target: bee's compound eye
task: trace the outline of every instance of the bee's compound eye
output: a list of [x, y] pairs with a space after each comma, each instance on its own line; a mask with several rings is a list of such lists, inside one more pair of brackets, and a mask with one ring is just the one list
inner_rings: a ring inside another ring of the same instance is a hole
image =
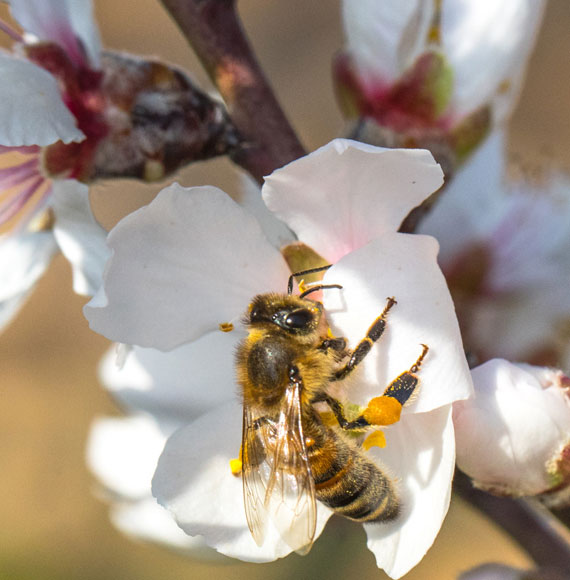
[[304, 328], [310, 324], [313, 320], [313, 316], [311, 312], [307, 309], [297, 309], [288, 314], [285, 320], [285, 325], [290, 328], [299, 329]]

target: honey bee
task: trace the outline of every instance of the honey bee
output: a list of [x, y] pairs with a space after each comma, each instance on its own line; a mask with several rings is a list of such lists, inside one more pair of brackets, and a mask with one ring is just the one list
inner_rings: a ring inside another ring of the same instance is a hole
[[[401, 408], [409, 399], [418, 384], [417, 373], [428, 350], [426, 344], [415, 363], [392, 382], [378, 400], [397, 410], [396, 416], [383, 422], [368, 408], [353, 420], [348, 420], [342, 404], [326, 392], [330, 383], [342, 380], [358, 366], [384, 331], [388, 312], [397, 302], [389, 297], [383, 311], [354, 350], [348, 350], [346, 338], [333, 337], [328, 325], [323, 304], [306, 296], [316, 291], [342, 286], [316, 284], [297, 295], [292, 294], [294, 277], [327, 269], [331, 265], [295, 273], [289, 279], [287, 294], [269, 293], [253, 297], [244, 321], [249, 330], [248, 337], [239, 345], [237, 353], [237, 374], [243, 397], [243, 423], [241, 457], [241, 469], [246, 520], [255, 542], [261, 547], [265, 538], [268, 521], [272, 521], [284, 541], [298, 553], [308, 553], [313, 541], [316, 527], [316, 499], [344, 517], [360, 522], [381, 522], [396, 519], [400, 508], [398, 494], [390, 477], [341, 431], [361, 430], [376, 424], [388, 424], [398, 420]], [[327, 426], [315, 407], [315, 403], [327, 403], [339, 427]]]

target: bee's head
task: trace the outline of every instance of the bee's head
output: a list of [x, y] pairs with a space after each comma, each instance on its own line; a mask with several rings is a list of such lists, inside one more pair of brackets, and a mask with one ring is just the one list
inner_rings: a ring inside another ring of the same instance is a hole
[[250, 304], [246, 317], [245, 323], [252, 327], [268, 327], [275, 326], [291, 334], [298, 335], [305, 335], [313, 333], [319, 328], [323, 312], [323, 308], [321, 304], [315, 301], [291, 295], [269, 293], [256, 296]]

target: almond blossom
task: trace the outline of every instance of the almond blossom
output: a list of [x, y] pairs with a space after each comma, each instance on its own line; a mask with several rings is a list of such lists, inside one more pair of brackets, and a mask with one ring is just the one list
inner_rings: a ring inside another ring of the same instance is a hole
[[[151, 481], [158, 458], [169, 435], [176, 430], [200, 415], [233, 399], [236, 393], [227, 390], [228, 381], [233, 380], [233, 357], [223, 357], [214, 365], [197, 365], [195, 360], [203, 360], [212, 352], [236, 350], [241, 334], [236, 332], [224, 333], [217, 330], [205, 335], [199, 339], [166, 352], [136, 346], [116, 345], [110, 347], [100, 364], [100, 381], [122, 409], [127, 413], [127, 417], [100, 417], [93, 422], [87, 448], [87, 463], [103, 491], [103, 496], [110, 504], [110, 520], [123, 533], [141, 540], [155, 542], [180, 551], [194, 558], [219, 560], [224, 557], [205, 545], [203, 538], [187, 536], [176, 524], [169, 511], [158, 504], [151, 494]], [[263, 203], [258, 185], [244, 175], [241, 183], [240, 205], [255, 215], [268, 239], [277, 246], [292, 241], [292, 232], [271, 214]], [[210, 385], [207, 390], [202, 388], [204, 384]]]
[[[450, 403], [470, 396], [471, 384], [451, 300], [436, 261], [437, 245], [432, 238], [396, 233], [406, 214], [442, 184], [442, 173], [427, 151], [386, 150], [339, 139], [267, 176], [262, 192], [266, 206], [297, 235], [301, 253], [309, 247], [332, 265], [322, 280], [342, 285], [342, 289], [323, 292], [323, 302], [332, 331], [355, 345], [384, 306], [387, 296], [395, 296], [398, 302], [391, 312], [387, 332], [363, 363], [357, 377], [339, 385], [339, 399], [363, 406], [417, 359], [421, 342], [429, 344], [430, 352], [421, 370], [421, 387], [413, 402], [405, 407], [400, 421], [386, 430], [387, 448], [369, 450], [369, 455], [397, 478], [403, 514], [391, 524], [365, 524], [369, 546], [379, 563], [392, 577], [401, 577], [422, 558], [436, 536], [448, 508], [454, 464], [454, 440]], [[175, 184], [163, 190], [151, 204], [122, 219], [107, 238], [113, 254], [106, 268], [104, 286], [84, 310], [92, 328], [113, 340], [162, 350], [198, 346], [188, 354], [188, 388], [205, 399], [222, 387], [227, 402], [214, 402], [212, 410], [195, 420], [189, 413], [187, 423], [168, 439], [154, 476], [153, 493], [188, 535], [203, 537], [207, 545], [230, 557], [261, 562], [283, 557], [292, 550], [273, 530], [264, 546], [258, 548], [249, 531], [243, 507], [242, 482], [230, 472], [229, 461], [239, 453], [242, 411], [232, 368], [233, 347], [197, 348], [214, 333], [234, 328], [227, 336], [228, 347], [246, 336], [240, 319], [254, 295], [271, 291], [285, 293], [290, 270], [281, 252], [267, 239], [258, 221], [221, 191], [210, 186], [186, 189]], [[165, 411], [159, 389], [153, 404], [145, 394], [146, 408], [157, 415]], [[317, 535], [321, 532], [332, 511], [319, 505]]]
[[568, 499], [570, 443], [570, 379], [560, 371], [523, 364], [514, 364], [502, 359], [494, 359], [472, 370], [475, 394], [470, 400], [455, 402], [453, 412], [456, 437], [458, 467], [473, 479], [476, 486], [498, 495], [518, 497], [541, 494], [544, 499], [553, 503]]
[[[12, 14], [27, 32], [23, 37], [2, 25], [19, 43], [13, 53], [0, 52], [0, 67], [3, 77], [0, 95], [3, 105], [0, 117], [0, 224], [12, 225], [12, 231], [4, 231], [0, 238], [0, 326], [7, 324], [17, 312], [54, 255], [60, 250], [68, 259], [74, 268], [74, 288], [78, 293], [92, 295], [100, 283], [101, 272], [108, 253], [104, 243], [106, 234], [91, 214], [87, 186], [65, 177], [77, 177], [71, 172], [56, 180], [46, 175], [42, 158], [43, 148], [58, 144], [66, 146], [84, 141], [93, 124], [86, 121], [94, 116], [86, 107], [79, 107], [79, 95], [88, 100], [90, 80], [96, 78], [95, 69], [99, 61], [99, 37], [91, 15], [91, 4], [85, 0], [81, 2], [13, 0], [11, 4]], [[34, 63], [43, 48], [50, 47], [68, 60], [69, 66], [80, 72], [86, 89], [62, 94], [60, 81], [46, 69]]]
[[504, 133], [499, 131], [493, 133], [448, 186], [438, 203], [420, 225], [419, 231], [436, 236], [441, 246], [439, 261], [449, 283], [456, 307], [467, 351], [479, 362], [498, 357], [541, 364], [566, 365], [568, 361], [567, 328], [570, 317], [570, 296], [567, 290], [570, 280], [570, 263], [567, 250], [570, 240], [570, 183], [567, 177], [556, 173], [545, 176], [542, 183], [527, 183], [522, 180], [509, 180], [506, 175]]
[[[0, 256], [21, 263], [18, 269], [8, 272], [2, 267], [0, 274], [11, 284], [0, 298], [0, 319], [6, 322], [12, 317], [60, 244], [61, 236], [52, 236], [60, 220], [60, 204], [54, 201], [59, 182], [70, 179], [87, 182], [106, 177], [135, 177], [146, 180], [155, 180], [191, 161], [223, 154], [235, 143], [236, 137], [221, 105], [199, 90], [184, 73], [159, 61], [102, 51], [90, 0], [13, 0], [10, 5], [13, 17], [25, 31], [21, 34], [0, 21], [0, 31], [9, 35], [14, 42], [12, 52], [0, 52], [0, 68], [3, 78], [0, 96], [3, 106], [0, 115], [0, 226], [3, 233], [0, 244], [9, 243]], [[82, 217], [83, 222], [89, 218], [94, 238], [85, 241], [79, 256], [75, 242], [76, 265], [100, 271], [107, 252], [102, 243], [104, 233], [91, 218]], [[86, 189], [76, 182], [77, 198], [87, 197]], [[84, 200], [84, 210], [90, 213], [88, 200]], [[68, 192], [72, 186], [69, 181], [65, 187]], [[61, 247], [66, 256], [70, 253]]]
[[388, 0], [381, 2], [373, 0], [343, 0], [342, 9], [347, 48], [336, 60], [334, 73], [340, 102], [347, 117], [373, 122], [375, 126], [359, 129], [363, 136], [391, 146], [428, 146], [435, 155], [450, 164], [450, 169], [479, 143], [491, 126], [506, 119], [515, 104], [522, 83], [526, 61], [532, 49], [545, 4], [543, 0], [507, 0], [497, 3], [472, 0]]
[[[160, 544], [199, 558], [213, 560], [222, 558], [213, 550], [208, 548], [201, 537], [193, 538], [183, 532], [176, 524], [169, 512], [156, 503], [150, 492], [151, 480], [160, 454], [169, 435], [180, 425], [173, 421], [161, 421], [149, 415], [140, 412], [127, 417], [109, 417], [96, 419], [92, 427], [87, 447], [87, 461], [91, 470], [97, 477], [102, 487], [102, 495], [111, 502], [110, 519], [120, 531], [131, 537]], [[137, 385], [137, 377], [133, 374], [133, 384]]]

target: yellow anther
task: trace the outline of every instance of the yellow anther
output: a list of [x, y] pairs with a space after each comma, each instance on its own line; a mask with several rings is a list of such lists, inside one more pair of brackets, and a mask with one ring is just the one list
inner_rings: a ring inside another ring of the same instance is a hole
[[379, 430], [368, 435], [362, 444], [362, 448], [367, 451], [372, 447], [375, 446], [382, 448], [386, 447], [386, 441], [384, 433]]
[[241, 475], [243, 465], [241, 460], [239, 459], [231, 459], [229, 462], [232, 475], [237, 476]]
[[298, 284], [299, 291], [301, 294], [305, 292], [308, 289], [303, 278]]
[[364, 412], [363, 415], [367, 422], [372, 425], [390, 425], [397, 422], [400, 418], [402, 406], [395, 398], [386, 396], [380, 396], [371, 400]]
[[512, 83], [510, 79], [504, 79], [499, 85], [497, 92], [499, 94], [505, 94], [510, 91], [512, 87]]
[[230, 332], [235, 329], [233, 323], [229, 322], [219, 323], [219, 330], [221, 330], [223, 332]]
[[35, 217], [29, 222], [28, 226], [28, 230], [34, 232], [44, 231], [48, 231], [52, 230], [55, 223], [55, 216], [52, 208], [47, 208], [47, 210], [40, 213], [40, 215]]

